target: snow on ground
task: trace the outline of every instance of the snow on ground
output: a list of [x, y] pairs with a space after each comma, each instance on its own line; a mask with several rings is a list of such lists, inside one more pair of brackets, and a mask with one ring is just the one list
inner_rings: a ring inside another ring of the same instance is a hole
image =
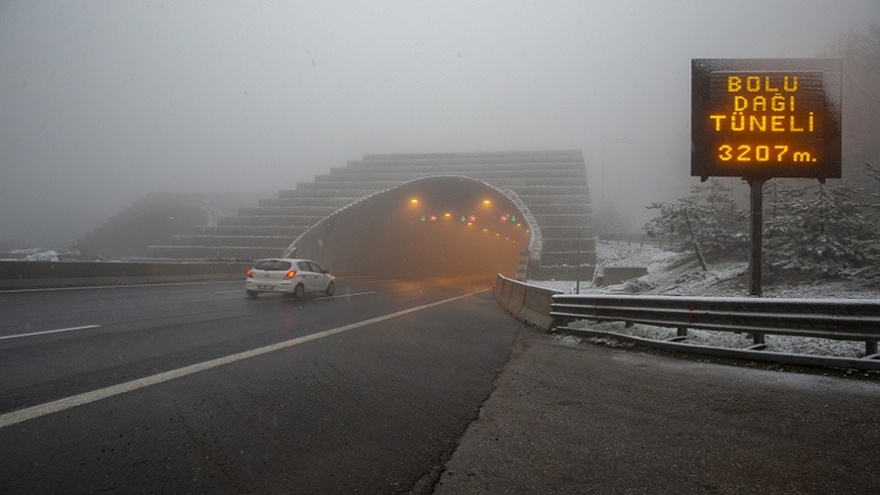
[[[648, 275], [615, 286], [597, 287], [590, 281], [582, 281], [579, 294], [613, 293], [707, 296], [749, 296], [750, 278], [747, 262], [733, 261], [709, 263], [709, 271], [703, 272], [692, 256], [665, 250], [649, 245], [606, 243], [597, 243], [597, 263], [600, 269], [606, 266], [629, 267], [647, 267]], [[764, 297], [812, 298], [880, 299], [880, 287], [856, 278], [849, 280], [827, 280], [776, 276], [766, 273], [762, 282]], [[767, 351], [788, 353], [846, 357], [862, 357], [866, 347], [863, 342], [851, 342], [822, 339], [766, 335]], [[675, 336], [676, 329], [635, 324], [628, 328], [621, 322], [596, 323], [587, 321], [573, 322], [572, 327], [595, 329], [654, 339], [664, 339]], [[746, 348], [753, 344], [751, 337], [745, 334], [696, 330], [688, 330], [688, 343], [730, 348]], [[567, 294], [575, 293], [576, 281], [530, 281], [530, 284], [551, 288]]]

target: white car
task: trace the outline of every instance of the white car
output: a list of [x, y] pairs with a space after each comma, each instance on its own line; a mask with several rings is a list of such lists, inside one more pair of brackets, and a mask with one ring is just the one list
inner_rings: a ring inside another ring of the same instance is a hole
[[297, 298], [301, 298], [308, 293], [321, 293], [331, 297], [335, 291], [335, 277], [315, 262], [307, 259], [274, 258], [257, 260], [252, 268], [247, 271], [246, 276], [245, 289], [248, 296], [254, 299], [264, 292], [280, 293]]

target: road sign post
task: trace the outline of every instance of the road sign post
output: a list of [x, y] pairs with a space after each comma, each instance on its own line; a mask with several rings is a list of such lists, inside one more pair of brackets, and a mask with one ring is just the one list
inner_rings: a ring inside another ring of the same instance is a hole
[[762, 258], [763, 216], [763, 186], [766, 181], [765, 178], [749, 179], [750, 191], [750, 254], [749, 261], [750, 283], [750, 295], [759, 297], [762, 296]]
[[762, 290], [763, 185], [769, 179], [778, 177], [827, 179], [841, 177], [841, 61], [837, 59], [693, 59], [692, 63], [691, 174], [704, 181], [711, 177], [741, 177], [750, 184], [750, 223], [751, 239], [750, 262], [750, 295], [761, 296]]

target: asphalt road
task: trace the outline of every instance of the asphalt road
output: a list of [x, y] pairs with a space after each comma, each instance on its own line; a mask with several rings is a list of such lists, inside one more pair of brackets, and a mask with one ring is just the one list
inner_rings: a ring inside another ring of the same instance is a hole
[[279, 297], [245, 298], [241, 282], [0, 293], [0, 492], [13, 493], [402, 493], [439, 475], [441, 466], [488, 396], [521, 327], [495, 304], [487, 285], [447, 281], [408, 283], [341, 279], [335, 297], [293, 301]]
[[524, 328], [501, 310], [483, 286], [458, 281], [410, 283], [342, 280], [337, 298], [291, 301], [278, 297], [244, 298], [240, 284], [229, 283], [0, 293], [0, 493], [306, 493], [517, 494], [548, 493], [777, 494], [880, 493], [880, 379], [875, 376], [707, 360], [561, 339]]

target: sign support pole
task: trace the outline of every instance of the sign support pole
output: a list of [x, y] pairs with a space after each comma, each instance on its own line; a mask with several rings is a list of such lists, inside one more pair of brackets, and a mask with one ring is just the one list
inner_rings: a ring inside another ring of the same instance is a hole
[[[762, 297], [762, 249], [763, 227], [763, 185], [769, 179], [763, 177], [748, 179], [750, 187], [751, 230], [750, 269], [750, 295], [756, 297]], [[764, 346], [765, 342], [765, 334], [757, 332], [752, 334], [753, 342], [755, 346]]]
[[751, 232], [750, 243], [751, 241], [750, 258], [750, 295], [758, 297], [762, 297], [762, 248], [763, 226], [763, 186], [768, 178], [753, 178], [747, 180], [750, 186]]

